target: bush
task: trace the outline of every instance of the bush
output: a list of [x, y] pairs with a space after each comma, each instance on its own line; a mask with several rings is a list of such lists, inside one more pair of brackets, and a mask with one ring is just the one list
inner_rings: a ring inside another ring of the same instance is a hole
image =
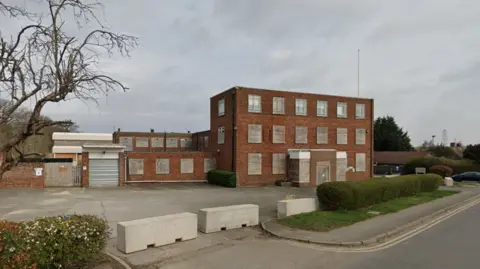
[[13, 240], [6, 240], [3, 237], [4, 251], [14, 250], [19, 256], [24, 257], [25, 265], [11, 268], [29, 268], [26, 266], [31, 266], [31, 268], [83, 268], [89, 264], [97, 260], [103, 255], [106, 244], [110, 234], [110, 230], [107, 222], [99, 217], [90, 215], [72, 215], [74, 216], [56, 217], [46, 217], [38, 218], [34, 221], [25, 222], [18, 224], [16, 233], [11, 233]]
[[319, 202], [324, 209], [329, 210], [334, 210], [341, 209], [352, 210], [376, 204], [401, 197], [412, 196], [421, 192], [431, 192], [437, 190], [443, 180], [440, 176], [433, 174], [427, 174], [423, 175], [410, 175], [391, 178], [375, 178], [362, 181], [327, 182], [322, 184], [317, 187], [317, 195]]
[[439, 175], [443, 178], [452, 176], [453, 171], [450, 167], [443, 165], [435, 165], [429, 168], [429, 173], [431, 173]]
[[459, 174], [464, 172], [475, 171], [480, 172], [480, 164], [476, 164], [470, 160], [453, 160], [445, 158], [429, 157], [420, 157], [416, 158], [412, 158], [405, 164], [403, 172], [405, 174], [415, 174], [415, 167], [424, 167], [428, 170], [433, 166], [440, 165], [449, 166], [452, 170], [452, 174]]
[[24, 240], [19, 236], [20, 231], [18, 223], [2, 221], [0, 224], [0, 268], [10, 269], [17, 268], [36, 268], [30, 264], [30, 260], [23, 248], [24, 244]]
[[231, 188], [235, 188], [236, 186], [236, 177], [235, 172], [220, 170], [210, 170], [207, 174], [207, 180], [209, 184], [212, 184]]

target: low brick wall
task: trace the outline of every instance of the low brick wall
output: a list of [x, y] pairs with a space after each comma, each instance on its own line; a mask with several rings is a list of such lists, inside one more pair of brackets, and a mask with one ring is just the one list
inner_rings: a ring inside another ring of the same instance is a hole
[[36, 176], [34, 168], [42, 168], [44, 167], [43, 163], [21, 163], [4, 174], [0, 181], [0, 188], [44, 188], [44, 175], [43, 171], [41, 176]]

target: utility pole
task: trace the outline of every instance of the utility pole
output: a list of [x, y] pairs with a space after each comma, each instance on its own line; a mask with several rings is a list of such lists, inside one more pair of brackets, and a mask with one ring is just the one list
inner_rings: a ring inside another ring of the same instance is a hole
[[357, 63], [357, 97], [360, 97], [360, 49], [358, 49], [357, 52], [357, 58], [358, 56]]

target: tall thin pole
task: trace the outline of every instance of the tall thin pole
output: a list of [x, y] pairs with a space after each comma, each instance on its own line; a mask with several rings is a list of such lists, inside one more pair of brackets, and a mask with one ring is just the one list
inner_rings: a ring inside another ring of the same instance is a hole
[[358, 54], [357, 71], [357, 96], [360, 97], [360, 49], [358, 49], [357, 54]]

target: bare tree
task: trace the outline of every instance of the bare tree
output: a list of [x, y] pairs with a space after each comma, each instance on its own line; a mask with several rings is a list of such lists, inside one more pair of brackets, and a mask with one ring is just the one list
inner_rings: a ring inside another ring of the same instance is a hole
[[[37, 134], [46, 127], [59, 126], [63, 128], [69, 128], [74, 123], [69, 120], [55, 121], [46, 119], [40, 114], [47, 103], [58, 103], [66, 100], [77, 99], [96, 102], [96, 98], [101, 94], [119, 90], [124, 91], [128, 88], [117, 80], [101, 72], [97, 66], [101, 55], [111, 55], [116, 52], [123, 56], [129, 56], [129, 52], [137, 46], [137, 38], [127, 35], [110, 32], [100, 21], [96, 14], [104, 8], [99, 1], [73, 0], [40, 0], [40, 4], [45, 5], [48, 11], [44, 14], [38, 14], [28, 11], [16, 6], [9, 6], [0, 1], [0, 15], [15, 19], [20, 17], [32, 23], [21, 28], [17, 34], [9, 38], [0, 35], [0, 98], [7, 98], [7, 102], [0, 104], [0, 131], [8, 126], [22, 113], [22, 126], [18, 126], [8, 136], [0, 141], [0, 152], [7, 153], [8, 157], [0, 166], [0, 179], [3, 174], [14, 166], [23, 158], [39, 154], [34, 152], [21, 152], [20, 145], [28, 138]], [[81, 28], [94, 25], [97, 29], [89, 32], [82, 39], [66, 31], [67, 19], [64, 19], [73, 13], [74, 22]], [[34, 104], [32, 109], [25, 110], [26, 104]]]

